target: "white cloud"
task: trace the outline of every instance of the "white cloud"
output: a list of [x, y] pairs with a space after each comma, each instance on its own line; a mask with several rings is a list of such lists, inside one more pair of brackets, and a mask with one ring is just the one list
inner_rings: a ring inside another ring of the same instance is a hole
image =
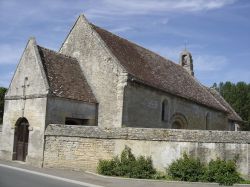
[[87, 11], [87, 14], [98, 16], [96, 15], [134, 15], [153, 14], [157, 14], [166, 12], [179, 11], [180, 13], [184, 12], [203, 11], [216, 9], [221, 8], [227, 5], [233, 4], [237, 0], [178, 0], [172, 1], [174, 0], [125, 0], [127, 1], [121, 0], [102, 0], [102, 6], [97, 7]]
[[225, 67], [228, 63], [228, 59], [226, 57], [222, 56], [204, 55], [199, 55], [195, 57], [194, 58], [194, 67], [195, 71], [219, 71]]
[[[173, 61], [177, 63], [179, 62], [179, 58], [180, 54], [184, 49], [185, 48], [184, 41], [182, 46], [151, 46], [147, 47], [151, 50], [154, 51], [164, 57]], [[202, 45], [194, 44], [190, 44], [188, 45], [188, 49], [192, 54], [192, 51], [197, 51], [201, 49], [203, 49], [204, 46]]]
[[[147, 15], [159, 15], [153, 20], [153, 24], [162, 25], [168, 24], [165, 34], [171, 34], [188, 39], [191, 37], [200, 38], [204, 38], [204, 34], [200, 32], [196, 32], [192, 29], [186, 28], [185, 32], [177, 27], [168, 23], [173, 19], [168, 15], [202, 11], [207, 11], [221, 8], [234, 3], [238, 0], [100, 0], [96, 1], [90, 0], [77, 0], [73, 1], [63, 0], [45, 0], [41, 1], [25, 0], [21, 2], [18, 0], [0, 0], [0, 22], [4, 29], [0, 33], [0, 40], [5, 38], [5, 36], [15, 36], [19, 33], [38, 28], [43, 32], [44, 27], [51, 27], [53, 32], [60, 33], [68, 29], [67, 24], [72, 24], [74, 20], [80, 13], [84, 13], [88, 19], [94, 22], [106, 23], [109, 27], [111, 32], [120, 33], [133, 30], [137, 26], [133, 22], [136, 18], [136, 24], [141, 21], [139, 15], [143, 15], [148, 19]], [[206, 74], [215, 71], [220, 73], [228, 63], [228, 59], [222, 56], [214, 56], [210, 54], [205, 55], [203, 54], [193, 54], [195, 71]], [[24, 46], [0, 44], [0, 64], [16, 64], [20, 59]], [[173, 47], [167, 46], [153, 46], [148, 48], [178, 63], [180, 53], [184, 47], [184, 41], [182, 46]], [[10, 75], [1, 75], [0, 80], [0, 85], [6, 84], [10, 79]], [[247, 72], [243, 75], [239, 71], [238, 75], [247, 80], [249, 80]], [[46, 44], [47, 47], [55, 48], [52, 39], [50, 44]], [[200, 51], [195, 47], [188, 45], [191, 51]], [[142, 22], [142, 29], [144, 24], [152, 24], [152, 20]], [[221, 40], [221, 36], [215, 38]], [[15, 12], [13, 15], [8, 12]], [[120, 28], [118, 25], [117, 21], [119, 21]], [[159, 26], [157, 29], [161, 29]]]
[[108, 29], [110, 30], [110, 32], [116, 33], [120, 33], [128, 31], [133, 30], [133, 28], [128, 26], [123, 26], [125, 27], [120, 27]]
[[[200, 53], [196, 53], [192, 54], [192, 51], [198, 51], [202, 50], [202, 52], [204, 47], [203, 45], [191, 44], [193, 45], [188, 45], [188, 49], [191, 53], [193, 58], [194, 70], [196, 72], [202, 73], [207, 72], [216, 72], [220, 71], [226, 67], [229, 63], [229, 61], [225, 56], [208, 54]], [[167, 58], [177, 63], [179, 62], [179, 58], [180, 54], [184, 49], [184, 45], [182, 46], [171, 47], [167, 46], [156, 46], [150, 47], [150, 49]]]

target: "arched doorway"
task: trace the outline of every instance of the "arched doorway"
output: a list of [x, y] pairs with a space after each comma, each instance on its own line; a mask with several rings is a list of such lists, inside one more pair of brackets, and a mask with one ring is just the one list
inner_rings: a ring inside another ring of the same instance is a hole
[[182, 125], [183, 124], [178, 121], [174, 121], [172, 125], [172, 128], [175, 129], [183, 129]]
[[28, 152], [28, 146], [29, 132], [29, 128], [28, 130], [29, 125], [28, 120], [25, 118], [20, 118], [17, 122], [15, 126], [14, 142], [13, 153], [13, 160], [26, 161], [26, 157]]
[[175, 113], [172, 117], [171, 119], [172, 129], [186, 129], [188, 128], [188, 124], [186, 119], [184, 115], [180, 113]]

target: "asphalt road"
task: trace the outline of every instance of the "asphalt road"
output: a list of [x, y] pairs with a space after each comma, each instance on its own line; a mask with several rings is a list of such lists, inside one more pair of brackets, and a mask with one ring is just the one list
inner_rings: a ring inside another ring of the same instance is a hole
[[[0, 160], [0, 187], [221, 187], [217, 184], [211, 183], [192, 183], [184, 182], [168, 181], [152, 180], [132, 179], [113, 177], [102, 176], [91, 173], [63, 170], [48, 168], [36, 168], [25, 164], [21, 164], [16, 162], [6, 162]], [[250, 185], [235, 185], [235, 187], [250, 187]]]
[[76, 181], [71, 180], [41, 173], [28, 171], [28, 170], [6, 166], [0, 165], [0, 187], [99, 187], [91, 184], [86, 184], [82, 182]]

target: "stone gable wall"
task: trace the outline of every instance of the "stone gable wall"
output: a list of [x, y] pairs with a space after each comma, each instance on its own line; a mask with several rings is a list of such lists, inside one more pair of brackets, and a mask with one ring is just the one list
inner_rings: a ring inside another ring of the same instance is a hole
[[78, 60], [82, 70], [97, 100], [98, 104], [98, 125], [102, 127], [122, 127], [122, 119], [123, 97], [124, 87], [126, 84], [127, 74], [124, 70], [119, 64], [116, 59], [109, 50], [96, 32], [92, 28], [86, 19], [82, 16], [80, 16], [63, 44], [62, 48], [60, 49], [60, 53], [61, 53], [74, 57]]
[[[24, 51], [20, 61], [14, 74], [7, 92], [5, 98], [10, 99], [20, 99], [20, 97], [23, 97], [23, 88], [24, 82], [26, 87], [25, 90], [25, 96], [32, 96], [41, 97], [42, 95], [46, 95], [48, 92], [48, 85], [46, 77], [43, 69], [42, 64], [38, 50], [36, 45], [37, 45], [34, 39], [30, 39]], [[28, 80], [24, 81], [27, 76]]]
[[[28, 155], [26, 159], [27, 162], [33, 165], [40, 166], [42, 165], [43, 157], [44, 135], [46, 110], [48, 87], [47, 81], [42, 66], [41, 60], [39, 56], [37, 47], [34, 39], [30, 39], [28, 43], [22, 56], [12, 80], [9, 88], [5, 97], [5, 101], [2, 134], [0, 148], [0, 158], [7, 160], [12, 160], [14, 138], [15, 126], [19, 118], [25, 117], [28, 121], [30, 126], [28, 148]], [[25, 92], [23, 86], [25, 83]]]
[[136, 156], [142, 155], [147, 156], [151, 156], [155, 167], [159, 170], [164, 170], [173, 161], [180, 157], [185, 152], [200, 158], [202, 161], [207, 162], [211, 159], [215, 159], [218, 157], [226, 159], [232, 159], [236, 156], [239, 156], [238, 165], [239, 171], [246, 176], [249, 176], [249, 161], [250, 149], [249, 145], [250, 141], [250, 133], [246, 132], [220, 131], [186, 130], [153, 129], [147, 128], [115, 128], [105, 129], [97, 127], [71, 126], [65, 125], [49, 125], [46, 130], [45, 137], [44, 167], [58, 167], [79, 170], [85, 170], [96, 171], [97, 164], [100, 159], [109, 159], [116, 155], [119, 155], [126, 145], [130, 147]]

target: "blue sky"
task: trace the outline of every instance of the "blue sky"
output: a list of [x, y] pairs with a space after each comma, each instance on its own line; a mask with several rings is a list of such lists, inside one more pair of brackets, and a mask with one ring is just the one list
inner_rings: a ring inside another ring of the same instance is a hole
[[11, 78], [27, 42], [30, 36], [34, 36], [39, 44], [43, 46], [54, 50], [58, 50], [78, 16], [83, 13], [87, 18], [91, 22], [136, 43], [156, 52], [169, 59], [178, 62], [179, 54], [184, 47], [184, 44], [187, 40], [187, 48], [193, 54], [195, 75], [200, 82], [210, 87], [214, 82], [229, 81], [236, 82], [241, 81], [250, 82], [250, 0], [125, 0], [41, 0], [37, 1], [33, 0], [0, 0], [0, 86], [8, 86]]

